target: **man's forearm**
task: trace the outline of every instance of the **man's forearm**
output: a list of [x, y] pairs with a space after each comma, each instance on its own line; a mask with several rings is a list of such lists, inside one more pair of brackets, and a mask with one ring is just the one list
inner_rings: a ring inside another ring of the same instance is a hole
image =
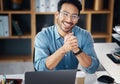
[[61, 60], [65, 54], [67, 52], [65, 52], [63, 47], [59, 48], [56, 52], [49, 56], [48, 57], [46, 60], [46, 67], [51, 70], [54, 69]]
[[86, 54], [83, 52], [81, 53], [76, 56], [78, 60], [81, 65], [82, 66], [86, 68], [90, 66], [92, 62], [92, 61], [91, 57]]

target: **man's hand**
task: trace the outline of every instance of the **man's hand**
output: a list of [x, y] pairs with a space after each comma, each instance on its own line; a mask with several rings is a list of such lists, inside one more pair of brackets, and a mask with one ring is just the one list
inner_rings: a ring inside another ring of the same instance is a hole
[[63, 44], [64, 49], [66, 52], [71, 51], [73, 51], [75, 53], [79, 51], [77, 38], [74, 36], [73, 37], [73, 33], [71, 33], [67, 34], [64, 38], [64, 46]]

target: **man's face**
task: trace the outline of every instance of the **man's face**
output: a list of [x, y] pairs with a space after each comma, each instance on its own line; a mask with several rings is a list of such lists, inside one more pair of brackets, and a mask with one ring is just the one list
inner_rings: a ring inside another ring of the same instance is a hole
[[66, 33], [71, 32], [71, 31], [73, 27], [77, 22], [79, 18], [78, 15], [78, 9], [73, 5], [68, 3], [64, 3], [61, 8], [60, 13], [59, 11], [56, 15], [57, 21], [57, 25], [58, 23], [59, 29], [57, 29], [61, 32], [62, 32]]

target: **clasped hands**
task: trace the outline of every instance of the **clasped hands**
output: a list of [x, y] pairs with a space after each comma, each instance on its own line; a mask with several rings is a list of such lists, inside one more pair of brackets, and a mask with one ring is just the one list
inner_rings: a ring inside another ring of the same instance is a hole
[[65, 35], [64, 40], [64, 45], [63, 45], [65, 52], [71, 51], [75, 53], [79, 51], [77, 38], [72, 34], [74, 33], [67, 33], [69, 34]]

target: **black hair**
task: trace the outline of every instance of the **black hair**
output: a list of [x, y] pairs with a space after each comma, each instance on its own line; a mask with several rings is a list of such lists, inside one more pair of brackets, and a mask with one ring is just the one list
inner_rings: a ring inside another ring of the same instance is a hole
[[58, 2], [58, 6], [57, 9], [60, 13], [61, 8], [64, 3], [68, 3], [72, 4], [78, 8], [78, 12], [79, 14], [77, 15], [80, 15], [80, 11], [82, 10], [82, 6], [80, 1], [78, 0], [61, 0]]

